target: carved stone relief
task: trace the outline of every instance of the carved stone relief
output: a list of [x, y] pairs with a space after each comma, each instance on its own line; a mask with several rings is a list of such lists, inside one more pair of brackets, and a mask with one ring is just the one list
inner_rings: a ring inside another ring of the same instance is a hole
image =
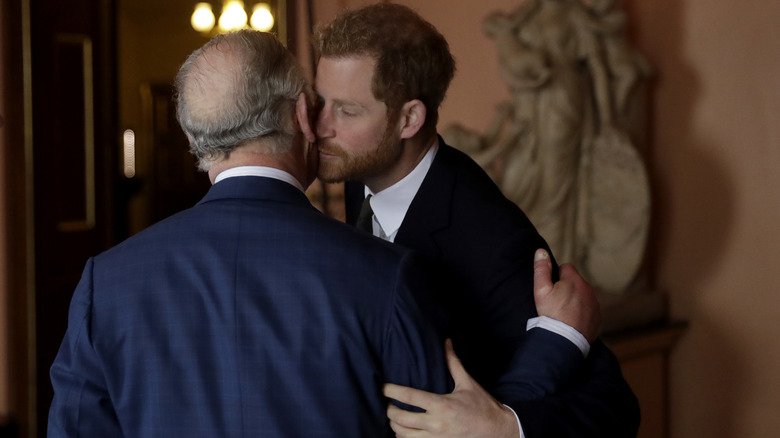
[[506, 196], [522, 208], [551, 246], [558, 262], [572, 262], [591, 283], [601, 292], [622, 293], [634, 280], [644, 259], [650, 213], [650, 190], [640, 147], [644, 147], [643, 128], [635, 115], [644, 113], [643, 100], [638, 92], [651, 73], [649, 64], [628, 42], [624, 34], [626, 16], [616, 0], [529, 0], [510, 12], [494, 11], [483, 21], [483, 32], [495, 42], [501, 78], [509, 88], [510, 100], [498, 104], [494, 121], [486, 132], [479, 133], [457, 124], [448, 127], [443, 134], [447, 142], [469, 153], [495, 180]]

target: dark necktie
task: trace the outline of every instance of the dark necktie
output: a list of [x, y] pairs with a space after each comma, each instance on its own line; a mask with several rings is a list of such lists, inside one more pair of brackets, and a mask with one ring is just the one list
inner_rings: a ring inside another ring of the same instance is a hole
[[364, 200], [359, 213], [356, 224], [357, 228], [358, 228], [371, 234], [373, 234], [373, 211], [370, 205], [370, 200], [372, 196], [369, 194]]

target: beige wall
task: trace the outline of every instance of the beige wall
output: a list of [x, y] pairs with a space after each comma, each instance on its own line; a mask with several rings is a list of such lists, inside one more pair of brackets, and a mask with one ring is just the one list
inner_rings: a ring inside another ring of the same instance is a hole
[[[775, 437], [780, 429], [780, 328], [780, 294], [774, 288], [780, 281], [780, 202], [780, 30], [775, 21], [780, 15], [780, 2], [725, 0], [625, 0], [635, 40], [657, 70], [653, 92], [651, 153], [649, 162], [654, 199], [653, 225], [649, 252], [653, 284], [670, 295], [672, 317], [690, 321], [690, 328], [673, 352], [670, 366], [672, 437]], [[507, 0], [451, 1], [409, 0], [400, 2], [410, 5], [437, 26], [447, 38], [460, 68], [442, 109], [441, 126], [457, 121], [480, 131], [487, 127], [495, 103], [509, 96], [498, 78], [494, 45], [481, 34], [481, 18], [494, 9], [510, 10], [520, 2]], [[319, 20], [328, 19], [340, 8], [369, 3], [365, 1], [315, 1]]]
[[651, 2], [633, 0], [637, 41], [658, 70], [654, 110], [655, 128], [651, 162], [656, 204], [653, 252], [656, 285], [670, 293], [672, 315], [691, 321], [690, 330], [677, 347], [671, 361], [673, 429], [674, 437], [705, 436], [754, 437], [776, 436], [780, 427], [780, 341], [777, 324], [780, 319], [780, 296], [774, 288], [780, 283], [780, 270], [775, 266], [780, 257], [780, 142], [780, 30], [775, 23], [780, 14], [780, 3], [760, 1], [658, 0]]

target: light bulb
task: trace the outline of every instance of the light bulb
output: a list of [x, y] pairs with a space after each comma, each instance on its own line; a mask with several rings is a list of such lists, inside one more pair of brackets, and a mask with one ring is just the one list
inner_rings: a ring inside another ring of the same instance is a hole
[[270, 6], [265, 3], [259, 3], [253, 6], [253, 12], [250, 21], [252, 27], [258, 30], [268, 32], [274, 27], [274, 18], [270, 10]]
[[247, 15], [243, 8], [243, 2], [236, 0], [231, 0], [226, 3], [223, 9], [223, 11], [219, 19], [219, 27], [221, 31], [226, 32], [243, 28], [247, 23]]
[[194, 30], [204, 33], [208, 33], [214, 26], [215, 22], [215, 17], [212, 11], [212, 6], [208, 3], [203, 2], [197, 3], [191, 18], [191, 24]]

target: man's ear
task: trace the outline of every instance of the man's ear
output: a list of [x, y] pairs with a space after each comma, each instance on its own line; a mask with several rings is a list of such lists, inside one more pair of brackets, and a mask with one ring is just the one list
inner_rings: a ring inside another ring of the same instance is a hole
[[404, 139], [410, 138], [417, 134], [424, 124], [427, 114], [427, 110], [423, 102], [417, 99], [415, 99], [405, 103], [401, 108], [400, 117], [401, 138]]
[[296, 114], [298, 121], [298, 125], [305, 138], [309, 143], [313, 143], [316, 141], [316, 137], [312, 129], [312, 124], [309, 118], [308, 111], [308, 105], [305, 93], [301, 93], [296, 103]]

